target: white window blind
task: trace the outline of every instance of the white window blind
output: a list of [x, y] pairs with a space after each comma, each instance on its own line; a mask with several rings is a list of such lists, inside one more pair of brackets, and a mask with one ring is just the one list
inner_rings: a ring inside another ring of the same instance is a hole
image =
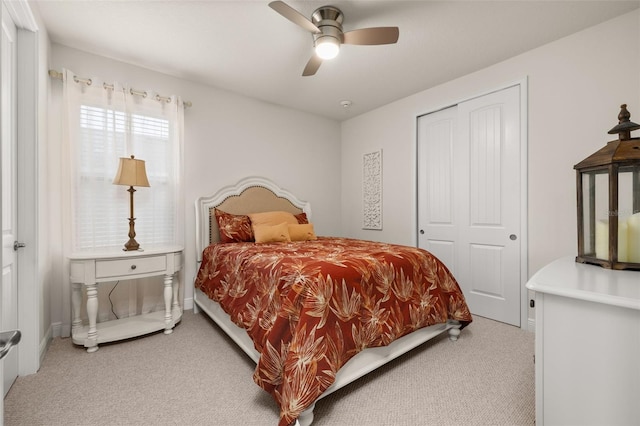
[[[134, 216], [136, 220], [136, 239], [142, 244], [173, 243], [175, 222], [174, 207], [175, 201], [172, 189], [174, 171], [166, 167], [172, 163], [165, 160], [170, 155], [169, 120], [85, 105], [80, 106], [80, 139], [79, 178], [76, 196], [76, 250], [122, 245], [128, 239], [129, 195], [126, 187], [111, 184], [117, 168], [119, 157], [127, 157], [131, 154], [125, 148], [128, 139], [136, 146], [135, 157], [145, 161], [150, 188], [134, 188]], [[109, 155], [114, 161], [103, 161]]]

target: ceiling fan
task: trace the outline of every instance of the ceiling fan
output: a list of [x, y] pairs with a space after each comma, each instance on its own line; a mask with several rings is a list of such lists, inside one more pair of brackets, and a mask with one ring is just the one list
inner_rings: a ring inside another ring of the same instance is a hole
[[339, 8], [332, 6], [322, 6], [314, 11], [310, 20], [282, 1], [274, 1], [268, 4], [274, 10], [284, 17], [313, 34], [315, 52], [306, 65], [303, 71], [302, 76], [310, 76], [316, 73], [324, 59], [331, 59], [337, 56], [341, 44], [364, 45], [376, 45], [393, 44], [397, 42], [399, 35], [399, 27], [378, 27], [366, 28], [343, 32], [342, 27], [344, 16]]

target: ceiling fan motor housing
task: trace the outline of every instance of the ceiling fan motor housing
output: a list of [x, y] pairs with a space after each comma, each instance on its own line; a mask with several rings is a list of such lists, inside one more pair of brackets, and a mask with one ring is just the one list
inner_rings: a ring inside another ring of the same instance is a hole
[[324, 6], [317, 9], [312, 15], [312, 23], [322, 32], [320, 33], [313, 34], [314, 41], [314, 45], [317, 45], [320, 40], [326, 37], [334, 38], [340, 45], [343, 41], [343, 35], [342, 24], [344, 17], [343, 13], [338, 8], [331, 6]]

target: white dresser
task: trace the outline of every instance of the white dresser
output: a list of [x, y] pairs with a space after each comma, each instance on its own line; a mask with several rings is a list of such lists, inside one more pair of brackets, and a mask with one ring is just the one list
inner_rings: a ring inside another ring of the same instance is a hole
[[[70, 279], [72, 286], [72, 339], [75, 344], [84, 345], [89, 353], [98, 350], [98, 344], [113, 341], [125, 339], [164, 329], [165, 334], [171, 333], [174, 325], [181, 320], [182, 312], [178, 299], [178, 283], [173, 277], [183, 267], [182, 246], [146, 247], [144, 251], [124, 251], [117, 249], [102, 251], [77, 253], [70, 256]], [[164, 294], [165, 310], [105, 322], [97, 323], [98, 302], [97, 287], [101, 282], [114, 282], [120, 280], [131, 280], [153, 276], [164, 276]], [[83, 285], [86, 289], [87, 297], [86, 308], [89, 325], [83, 325], [80, 317]]]
[[527, 288], [535, 292], [536, 334], [535, 353], [536, 426], [573, 425], [640, 425], [640, 271], [615, 271], [592, 265], [576, 263], [573, 256], [556, 260], [539, 271], [527, 282]]

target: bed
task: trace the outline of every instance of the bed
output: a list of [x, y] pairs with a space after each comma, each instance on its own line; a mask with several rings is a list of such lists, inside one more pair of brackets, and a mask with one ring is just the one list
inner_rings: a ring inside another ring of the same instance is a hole
[[315, 235], [310, 205], [266, 178], [249, 177], [196, 201], [196, 235], [198, 270], [194, 285], [195, 311], [203, 310], [256, 364], [254, 381], [273, 396], [280, 408], [280, 426], [294, 424], [306, 426], [312, 423], [314, 406], [317, 401], [425, 342], [446, 332], [454, 342], [472, 318], [458, 284], [442, 262], [426, 251], [412, 247]]

